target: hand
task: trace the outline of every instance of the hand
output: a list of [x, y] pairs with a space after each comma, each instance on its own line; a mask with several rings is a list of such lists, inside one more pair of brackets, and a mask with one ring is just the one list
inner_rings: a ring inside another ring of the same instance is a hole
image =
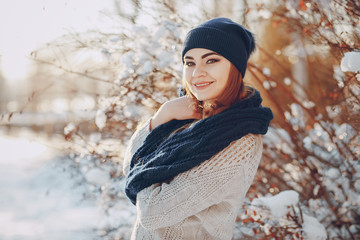
[[166, 102], [162, 105], [152, 119], [151, 118], [150, 128], [153, 129], [160, 125], [165, 123], [174, 119], [180, 120], [193, 119], [201, 119], [203, 114], [199, 110], [197, 105], [197, 101], [188, 96], [184, 96]]

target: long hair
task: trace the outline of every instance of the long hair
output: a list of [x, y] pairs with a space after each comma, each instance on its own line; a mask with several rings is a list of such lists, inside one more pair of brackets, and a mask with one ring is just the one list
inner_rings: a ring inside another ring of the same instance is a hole
[[[221, 94], [219, 98], [212, 102], [208, 102], [198, 101], [198, 105], [200, 112], [201, 110], [204, 118], [209, 117], [221, 112], [235, 103], [236, 103], [247, 97], [250, 90], [245, 86], [242, 76], [239, 70], [231, 63], [227, 84], [224, 90]], [[186, 91], [186, 95], [190, 96], [196, 100], [196, 97], [192, 94], [184, 76], [183, 78], [183, 85]]]

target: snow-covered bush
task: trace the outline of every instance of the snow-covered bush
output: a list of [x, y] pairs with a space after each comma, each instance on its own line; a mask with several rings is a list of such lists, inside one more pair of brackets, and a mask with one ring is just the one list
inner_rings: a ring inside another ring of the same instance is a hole
[[[250, 2], [244, 1], [245, 10], [242, 24], [248, 24], [250, 29], [257, 33], [257, 52], [250, 60], [245, 80], [260, 90], [264, 99], [264, 104], [272, 108], [275, 118], [268, 133], [264, 138], [264, 153], [256, 178], [249, 192], [247, 202], [238, 217], [233, 239], [360, 239], [360, 196], [360, 148], [359, 144], [360, 74], [352, 62], [358, 58], [349, 56], [348, 52], [356, 52], [360, 50], [359, 25], [360, 6], [358, 2], [353, 0], [330, 1], [316, 0], [282, 1], [272, 2], [259, 0]], [[113, 181], [120, 181], [123, 177], [120, 170], [123, 152], [130, 137], [140, 122], [151, 115], [165, 101], [176, 96], [176, 89], [181, 85], [181, 63], [180, 58], [181, 40], [188, 29], [195, 24], [184, 19], [193, 19], [180, 14], [180, 5], [159, 2], [156, 9], [160, 13], [156, 20], [157, 24], [151, 27], [138, 24], [122, 25], [118, 33], [92, 33], [72, 36], [75, 45], [81, 43], [79, 47], [92, 49], [102, 54], [108, 66], [105, 74], [92, 75], [95, 71], [84, 71], [90, 79], [109, 83], [112, 87], [108, 94], [98, 99], [98, 109], [93, 121], [94, 129], [91, 134], [83, 133], [76, 123], [69, 124], [64, 130], [64, 135], [72, 144], [74, 150], [101, 160], [98, 164], [116, 163], [118, 169], [109, 172]], [[117, 194], [105, 191], [113, 197], [103, 205], [110, 205], [122, 198]], [[87, 175], [88, 182], [96, 178], [101, 172], [94, 170]], [[217, 16], [204, 10], [197, 23], [211, 16]], [[130, 19], [135, 24], [137, 15]]]
[[[331, 1], [327, 4], [323, 1], [313, 1], [281, 1], [275, 6], [269, 2], [255, 8], [271, 12], [270, 21], [260, 37], [272, 33], [273, 40], [266, 39], [258, 41], [260, 53], [255, 64], [250, 64], [249, 71], [256, 86], [263, 90], [265, 98], [275, 113], [275, 120], [269, 132], [264, 138], [264, 153], [257, 177], [249, 194], [255, 198], [248, 209], [269, 193], [281, 195], [283, 190], [293, 190], [299, 193], [299, 204], [294, 206], [286, 218], [291, 220], [290, 224], [284, 222], [271, 212], [273, 218], [261, 218], [260, 233], [265, 237], [283, 239], [286, 232], [286, 239], [359, 239], [360, 226], [358, 222], [360, 214], [359, 208], [360, 202], [358, 184], [359, 180], [360, 156], [359, 113], [360, 101], [358, 94], [360, 85], [357, 52], [360, 48], [360, 44], [358, 23], [354, 20], [360, 12], [360, 5], [355, 1]], [[312, 235], [316, 226], [320, 235]], [[272, 211], [271, 200], [265, 202]], [[272, 86], [263, 82], [276, 82]], [[319, 223], [325, 228], [325, 232], [321, 230]], [[252, 224], [243, 222], [243, 227]], [[278, 219], [279, 222], [274, 221], [270, 219]], [[268, 232], [269, 227], [273, 230]]]
[[238, 233], [238, 239], [250, 238], [263, 239], [269, 238], [274, 239], [327, 239], [327, 235], [325, 227], [315, 218], [306, 214], [303, 212], [299, 203], [299, 194], [295, 191], [290, 190], [286, 191], [283, 191], [274, 196], [255, 198], [252, 203], [243, 210], [240, 215], [241, 222], [247, 226], [245, 227], [240, 225], [235, 229], [240, 232]]

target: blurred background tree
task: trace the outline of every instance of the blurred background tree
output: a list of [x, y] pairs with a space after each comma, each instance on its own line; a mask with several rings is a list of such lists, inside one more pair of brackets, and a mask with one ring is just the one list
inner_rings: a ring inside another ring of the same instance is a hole
[[[360, 3], [354, 0], [325, 0], [235, 1], [175, 1], [115, 0], [114, 5], [117, 15], [108, 14], [118, 28], [116, 32], [91, 31], [81, 34], [73, 33], [65, 36], [32, 53], [35, 67], [34, 74], [30, 81], [33, 87], [31, 96], [23, 107], [16, 110], [51, 111], [53, 105], [60, 104], [66, 114], [65, 119], [45, 124], [29, 124], [38, 131], [47, 131], [51, 134], [63, 134], [70, 143], [72, 153], [76, 155], [91, 155], [96, 167], [112, 166], [109, 173], [114, 181], [122, 181], [121, 165], [123, 152], [130, 137], [139, 123], [152, 115], [162, 103], [177, 96], [177, 90], [181, 85], [181, 64], [180, 55], [182, 40], [189, 29], [212, 17], [228, 17], [246, 26], [256, 34], [257, 50], [250, 60], [246, 82], [260, 90], [264, 99], [264, 104], [271, 107], [275, 115], [272, 127], [264, 139], [264, 154], [258, 173], [248, 195], [248, 200], [239, 216], [234, 239], [315, 239], [313, 232], [305, 229], [307, 216], [312, 216], [326, 228], [326, 236], [320, 235], [318, 239], [360, 239], [359, 193], [360, 189], [359, 141], [360, 71], [346, 71], [346, 66], [341, 66], [341, 60], [346, 52], [360, 52]], [[299, 204], [290, 208], [286, 215], [275, 217], [265, 213], [261, 214], [248, 210], [253, 208], [253, 199], [277, 194], [285, 190], [293, 190], [299, 193], [300, 199]], [[108, 189], [103, 191], [112, 198], [106, 198], [106, 205], [110, 206], [121, 198]], [[14, 119], [5, 124], [13, 128], [18, 123]], [[3, 118], [12, 120], [13, 116], [10, 110]], [[47, 89], [53, 84], [57, 84], [56, 88]], [[38, 89], [39, 80], [44, 88]]]

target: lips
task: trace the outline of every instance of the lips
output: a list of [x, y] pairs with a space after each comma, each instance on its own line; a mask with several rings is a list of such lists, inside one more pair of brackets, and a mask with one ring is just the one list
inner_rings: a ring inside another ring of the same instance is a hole
[[200, 83], [195, 83], [194, 86], [198, 89], [203, 89], [211, 85], [213, 82], [198, 82]]

